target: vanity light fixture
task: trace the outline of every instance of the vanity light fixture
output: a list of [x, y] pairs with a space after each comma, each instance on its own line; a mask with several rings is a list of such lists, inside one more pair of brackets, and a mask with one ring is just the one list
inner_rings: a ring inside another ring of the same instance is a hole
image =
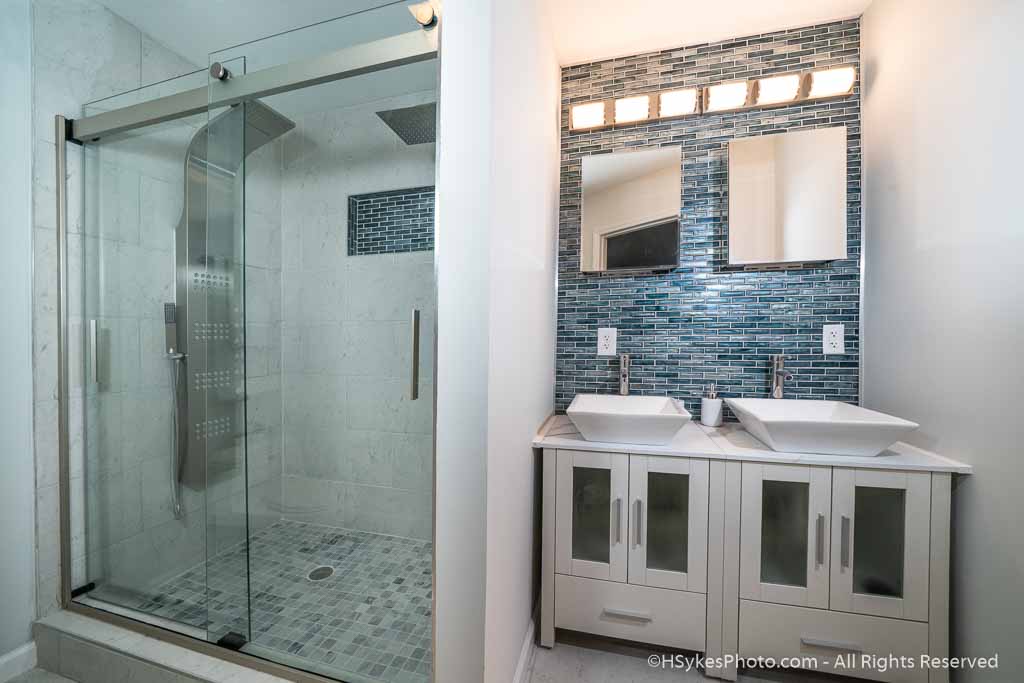
[[586, 129], [604, 126], [606, 122], [605, 101], [599, 101], [584, 104], [576, 105], [571, 108], [571, 128], [575, 130]]
[[756, 87], [756, 106], [774, 105], [792, 102], [796, 100], [800, 94], [801, 74], [789, 74], [758, 79]]
[[856, 69], [852, 66], [810, 72], [808, 76], [809, 80], [807, 99], [813, 99], [851, 94], [856, 78]]
[[640, 95], [615, 100], [614, 105], [614, 118], [616, 124], [629, 123], [643, 121], [650, 118], [650, 103], [651, 97], [648, 95]]
[[749, 81], [734, 81], [711, 86], [704, 89], [704, 113], [716, 113], [741, 109], [747, 106], [751, 89]]
[[783, 106], [818, 99], [847, 96], [853, 92], [857, 76], [855, 66], [839, 66], [819, 70], [768, 76], [751, 80], [726, 82], [699, 88], [677, 89], [572, 105], [570, 112], [570, 129], [576, 131], [700, 114], [733, 112], [761, 107]]
[[695, 88], [661, 92], [659, 99], [659, 118], [668, 118], [691, 115], [698, 113], [699, 90]]

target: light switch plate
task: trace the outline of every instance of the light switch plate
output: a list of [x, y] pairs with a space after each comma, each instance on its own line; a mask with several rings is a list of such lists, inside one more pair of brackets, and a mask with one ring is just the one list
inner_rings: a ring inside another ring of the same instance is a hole
[[600, 356], [612, 356], [616, 355], [617, 339], [617, 328], [598, 328], [597, 354]]
[[822, 325], [822, 339], [823, 355], [845, 354], [845, 326], [842, 324]]

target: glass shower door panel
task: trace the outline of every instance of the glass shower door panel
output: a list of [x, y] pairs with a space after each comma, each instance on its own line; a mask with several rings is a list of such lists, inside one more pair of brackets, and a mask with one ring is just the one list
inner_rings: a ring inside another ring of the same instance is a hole
[[[168, 601], [169, 583], [178, 576], [205, 572], [206, 536], [203, 490], [182, 489], [174, 466], [175, 364], [166, 345], [165, 305], [175, 301], [175, 232], [183, 214], [183, 161], [190, 143], [202, 125], [205, 114], [147, 127], [81, 148], [81, 221], [70, 220], [69, 250], [70, 396], [73, 590], [78, 601], [103, 609], [131, 611], [127, 613], [190, 634], [201, 633], [206, 624], [206, 602], [203, 590], [183, 592]], [[198, 85], [205, 79], [192, 75], [85, 106], [84, 114], [91, 115]]]
[[[247, 129], [251, 105], [245, 103], [208, 111], [205, 146], [195, 146], [189, 155], [188, 226], [184, 234], [187, 243], [179, 256], [179, 297], [188, 302], [185, 314], [187, 337], [180, 340], [186, 351], [188, 420], [191, 434], [182, 469], [184, 480], [205, 481], [207, 501], [206, 514], [207, 553], [206, 582], [208, 612], [207, 639], [237, 649], [250, 640], [248, 513], [245, 378], [245, 171], [247, 146], [254, 137]], [[240, 58], [224, 65], [234, 74], [245, 74], [245, 60]]]
[[[433, 326], [436, 315], [433, 247], [434, 119], [438, 65], [427, 46], [437, 31], [423, 31], [402, 2], [211, 53], [230, 73], [226, 81], [209, 81], [212, 129], [220, 116], [237, 117], [223, 140], [225, 161], [207, 173], [221, 172], [240, 148], [244, 164], [232, 168], [234, 184], [209, 182], [209, 223], [235, 224], [235, 243], [210, 245], [209, 254], [218, 259], [233, 253], [232, 294], [243, 293], [242, 310], [208, 322], [227, 325], [244, 355], [244, 417], [228, 411], [245, 441], [232, 467], [245, 466], [245, 482], [226, 472], [228, 505], [220, 505], [211, 483], [211, 558], [221, 557], [241, 526], [236, 513], [246, 509], [248, 573], [239, 568], [233, 581], [218, 579], [218, 563], [210, 561], [210, 589], [233, 594], [247, 581], [252, 622], [243, 651], [272, 661], [345, 681], [430, 681], [432, 665], [433, 399]], [[245, 91], [245, 84], [276, 75], [297, 80], [228, 110], [218, 109], [219, 98]], [[209, 353], [205, 362], [211, 372], [222, 370]], [[209, 467], [230, 461], [208, 454]], [[324, 65], [335, 65], [339, 72], [323, 74]], [[302, 85], [314, 73], [316, 85]]]

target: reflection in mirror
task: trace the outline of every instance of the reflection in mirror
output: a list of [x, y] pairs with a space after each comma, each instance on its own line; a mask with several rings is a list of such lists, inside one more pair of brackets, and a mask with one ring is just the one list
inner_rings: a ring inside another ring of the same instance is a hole
[[674, 268], [678, 265], [679, 243], [678, 217], [681, 203], [681, 148], [675, 146], [649, 150], [592, 156], [582, 159], [582, 190], [581, 271], [588, 272]]
[[771, 264], [825, 261], [847, 258], [847, 139], [845, 126], [746, 138], [731, 141], [729, 145], [729, 265]]

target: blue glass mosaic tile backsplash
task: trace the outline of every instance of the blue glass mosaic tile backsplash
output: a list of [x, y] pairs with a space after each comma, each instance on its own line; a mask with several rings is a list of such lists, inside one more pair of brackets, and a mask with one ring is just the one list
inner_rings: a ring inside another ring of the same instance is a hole
[[[858, 401], [861, 222], [861, 146], [859, 64], [860, 23], [855, 19], [563, 68], [562, 75], [561, 158], [556, 408], [563, 412], [577, 393], [615, 393], [618, 389], [618, 359], [596, 356], [597, 327], [618, 328], [618, 352], [632, 354], [632, 391], [639, 394], [666, 395], [683, 399], [689, 411], [698, 416], [704, 386], [715, 381], [722, 396], [768, 397], [768, 359], [771, 354], [785, 353], [794, 377], [786, 386], [786, 397]], [[801, 269], [747, 272], [727, 268], [728, 142], [734, 138], [831, 126], [848, 127], [848, 260]], [[683, 185], [681, 194], [680, 263], [674, 271], [647, 275], [580, 274], [581, 158], [596, 154], [667, 145], [682, 146]], [[852, 96], [791, 106], [695, 117], [579, 133], [568, 132], [569, 105], [588, 101], [839, 65], [858, 66], [858, 84]], [[828, 322], [846, 324], [846, 355], [822, 355], [820, 327]]]
[[434, 246], [434, 205], [435, 187], [421, 187], [349, 196], [348, 227], [348, 256], [432, 250]]

